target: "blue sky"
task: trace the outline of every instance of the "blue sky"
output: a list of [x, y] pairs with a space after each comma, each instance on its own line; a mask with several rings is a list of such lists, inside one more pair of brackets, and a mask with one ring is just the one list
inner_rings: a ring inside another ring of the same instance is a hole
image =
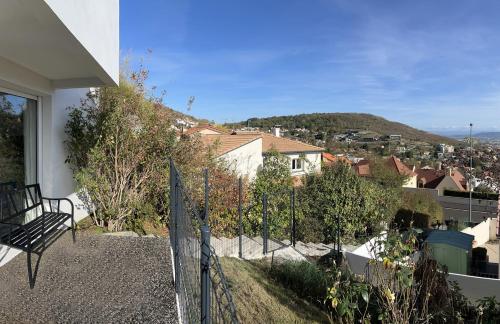
[[219, 122], [238, 121], [253, 117], [319, 112], [367, 112], [429, 130], [459, 131], [471, 121], [481, 130], [500, 130], [500, 1], [477, 1], [331, 0], [275, 0], [151, 1], [121, 0], [121, 55], [135, 64], [141, 59], [150, 71], [150, 84], [166, 91], [165, 104], [186, 113], [188, 97], [196, 96], [190, 114]]

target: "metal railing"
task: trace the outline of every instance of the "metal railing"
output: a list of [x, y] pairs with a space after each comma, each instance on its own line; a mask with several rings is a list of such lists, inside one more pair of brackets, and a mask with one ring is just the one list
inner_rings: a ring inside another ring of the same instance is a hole
[[175, 289], [178, 297], [179, 315], [181, 323], [238, 323], [236, 311], [228, 285], [218, 258], [210, 244], [210, 229], [208, 225], [208, 172], [205, 172], [205, 203], [203, 217], [200, 209], [183, 184], [181, 176], [172, 160], [170, 166], [170, 237], [173, 256]]

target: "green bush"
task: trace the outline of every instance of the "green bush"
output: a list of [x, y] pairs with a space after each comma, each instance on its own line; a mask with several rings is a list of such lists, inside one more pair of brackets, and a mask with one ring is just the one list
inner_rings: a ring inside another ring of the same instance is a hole
[[321, 269], [315, 265], [305, 261], [287, 261], [283, 263], [273, 265], [270, 271], [272, 277], [283, 285], [295, 292], [298, 296], [309, 300], [316, 303], [322, 303], [325, 298], [328, 281], [327, 275]]
[[321, 243], [325, 241], [325, 237], [324, 233], [325, 229], [324, 222], [320, 219], [313, 217], [307, 216], [297, 222], [296, 229], [296, 240], [306, 242]]
[[[472, 192], [472, 198], [475, 199], [491, 200], [498, 201], [499, 199], [499, 194], [495, 193], [485, 192]], [[458, 197], [465, 198], [469, 198], [469, 192], [458, 191], [450, 190], [444, 190], [443, 194], [446, 196]]]
[[72, 107], [66, 127], [67, 139], [66, 144], [69, 154], [66, 162], [72, 167], [82, 200], [86, 203], [94, 224], [110, 231], [119, 231], [123, 229], [141, 230], [145, 219], [154, 223], [165, 220], [168, 209], [168, 173], [169, 159], [174, 158], [183, 167], [183, 156], [189, 156], [188, 164], [201, 159], [193, 157], [190, 152], [200, 151], [194, 141], [184, 140], [178, 142], [175, 132], [172, 128], [172, 118], [157, 98], [149, 96], [145, 84], [147, 72], [142, 71], [121, 76], [120, 85], [116, 87], [103, 87], [89, 93], [79, 107]]

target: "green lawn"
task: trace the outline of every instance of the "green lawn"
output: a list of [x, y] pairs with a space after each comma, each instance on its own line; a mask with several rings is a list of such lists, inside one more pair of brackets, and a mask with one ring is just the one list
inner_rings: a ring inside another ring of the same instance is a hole
[[270, 278], [267, 274], [267, 265], [263, 262], [252, 262], [244, 261], [234, 258], [221, 258], [221, 263], [225, 274], [229, 282], [232, 294], [238, 313], [238, 317], [242, 323], [330, 323], [328, 316], [321, 310], [314, 305], [304, 300], [297, 297], [295, 293]]

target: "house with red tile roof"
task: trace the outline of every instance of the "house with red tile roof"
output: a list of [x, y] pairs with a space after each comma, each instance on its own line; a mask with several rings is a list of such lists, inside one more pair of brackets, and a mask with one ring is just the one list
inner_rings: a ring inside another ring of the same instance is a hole
[[428, 168], [422, 168], [416, 170], [417, 176], [417, 182], [418, 188], [436, 189], [441, 193], [445, 190], [463, 191], [467, 191], [468, 189], [467, 181], [461, 172], [456, 169], [450, 168], [446, 170], [439, 170]]
[[238, 175], [238, 176], [247, 177], [252, 180], [256, 177], [257, 171], [263, 166], [262, 143], [262, 136], [259, 134], [206, 134], [201, 136], [202, 143], [217, 157], [224, 160]]
[[345, 163], [349, 165], [352, 165], [352, 163], [347, 157], [343, 156], [338, 156], [327, 152], [323, 152], [322, 155], [322, 162], [326, 165], [330, 165], [339, 162]]
[[[300, 177], [309, 173], [321, 171], [321, 165], [323, 148], [298, 141], [277, 136], [268, 133], [258, 132], [234, 132], [231, 134], [227, 134], [222, 130], [204, 126], [203, 129], [199, 127], [189, 133], [191, 134], [200, 133], [202, 142], [213, 151], [215, 155], [225, 160], [234, 167], [238, 174], [253, 179], [257, 173], [258, 169], [262, 167], [265, 162], [265, 158], [268, 153], [274, 150], [288, 157], [290, 162], [290, 170], [293, 177]], [[301, 183], [301, 181], [297, 180], [293, 183]]]
[[315, 172], [320, 172], [321, 170], [322, 153], [324, 152], [324, 148], [319, 147], [279, 136], [272, 135], [268, 133], [262, 133], [263, 145], [262, 152], [264, 156], [270, 151], [274, 150], [286, 156], [290, 159], [290, 168], [292, 176], [301, 176]]
[[[406, 182], [403, 185], [403, 187], [408, 188], [417, 188], [417, 174], [411, 169], [407, 166], [398, 158], [393, 155], [385, 160], [386, 165], [392, 170], [396, 172], [400, 175], [406, 176], [407, 178]], [[359, 176], [366, 177], [371, 177], [370, 160], [364, 159], [353, 165], [353, 169]]]

